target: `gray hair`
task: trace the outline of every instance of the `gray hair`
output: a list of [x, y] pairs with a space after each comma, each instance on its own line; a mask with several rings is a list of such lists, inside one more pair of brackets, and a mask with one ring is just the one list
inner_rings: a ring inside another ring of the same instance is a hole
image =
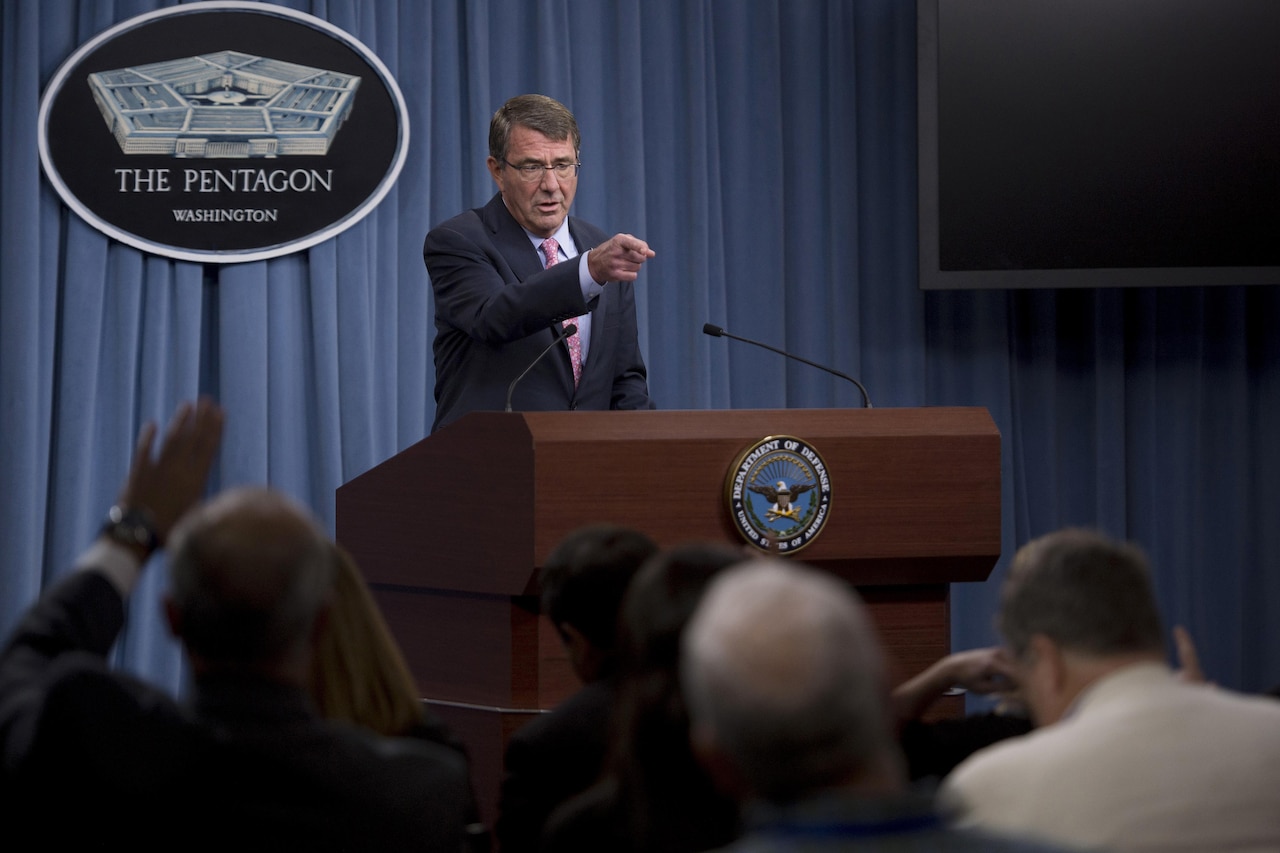
[[1025, 544], [1016, 554], [1002, 590], [999, 629], [1013, 654], [1024, 657], [1034, 634], [1043, 634], [1065, 649], [1097, 657], [1142, 652], [1164, 652], [1164, 633], [1152, 586], [1148, 562], [1143, 552], [1134, 545], [1115, 541], [1096, 531], [1073, 528], [1048, 534]]
[[309, 638], [315, 618], [333, 590], [336, 567], [326, 536], [309, 514], [285, 496], [267, 489], [252, 488], [227, 491], [186, 517], [171, 535], [170, 598], [181, 616], [182, 639], [189, 651], [208, 661], [226, 665], [249, 665], [270, 661]]
[[683, 638], [681, 674], [693, 727], [709, 729], [717, 746], [733, 761], [756, 795], [775, 803], [790, 803], [812, 791], [838, 784], [867, 768], [892, 745], [883, 654], [872, 623], [854, 589], [831, 576], [775, 558], [762, 558], [728, 569], [711, 584]]
[[500, 162], [505, 162], [512, 128], [522, 126], [538, 132], [552, 140], [571, 139], [575, 154], [580, 151], [581, 136], [575, 117], [569, 109], [555, 99], [539, 94], [527, 94], [513, 97], [495, 112], [491, 120], [489, 134], [489, 154]]

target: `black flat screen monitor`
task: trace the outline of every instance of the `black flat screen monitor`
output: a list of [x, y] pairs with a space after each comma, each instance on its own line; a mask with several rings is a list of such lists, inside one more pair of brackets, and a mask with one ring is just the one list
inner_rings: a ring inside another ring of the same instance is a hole
[[1280, 0], [918, 0], [919, 282], [923, 289], [1280, 284]]

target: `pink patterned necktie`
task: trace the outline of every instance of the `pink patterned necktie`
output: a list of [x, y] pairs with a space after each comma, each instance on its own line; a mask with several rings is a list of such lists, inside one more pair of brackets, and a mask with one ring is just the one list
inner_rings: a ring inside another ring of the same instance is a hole
[[[582, 370], [581, 340], [577, 332], [565, 339], [570, 355], [575, 386], [579, 383]], [[541, 247], [546, 259], [545, 267], [549, 268], [559, 262], [558, 253], [560, 244], [553, 238], [549, 237], [542, 242]], [[574, 321], [566, 320], [563, 325], [568, 325]]]

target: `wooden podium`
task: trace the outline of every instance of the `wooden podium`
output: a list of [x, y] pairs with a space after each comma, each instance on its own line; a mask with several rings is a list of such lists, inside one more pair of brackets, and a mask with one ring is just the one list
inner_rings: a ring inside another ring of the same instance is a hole
[[827, 465], [831, 486], [829, 517], [820, 535], [794, 558], [852, 581], [867, 602], [901, 677], [912, 675], [949, 651], [949, 582], [985, 580], [1000, 553], [1000, 436], [987, 410], [979, 408], [471, 413], [338, 488], [336, 498], [336, 538], [354, 554], [428, 702], [467, 741], [484, 817], [492, 821], [505, 738], [531, 716], [550, 708], [578, 686], [558, 637], [538, 612], [537, 570], [563, 536], [585, 524], [610, 521], [641, 529], [664, 548], [695, 539], [741, 543], [726, 507], [726, 476], [743, 450], [770, 435], [796, 435], [820, 453]]

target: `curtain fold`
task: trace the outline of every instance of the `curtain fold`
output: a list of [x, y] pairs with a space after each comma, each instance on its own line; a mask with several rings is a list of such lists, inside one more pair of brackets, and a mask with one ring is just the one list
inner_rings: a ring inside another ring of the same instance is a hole
[[[420, 249], [430, 225], [487, 200], [495, 190], [484, 166], [489, 116], [509, 95], [538, 90], [568, 103], [582, 124], [583, 166], [575, 214], [650, 241], [657, 253], [637, 284], [638, 318], [654, 396], [665, 409], [858, 406], [861, 396], [849, 383], [760, 350], [700, 334], [707, 321], [862, 378], [876, 406], [971, 405], [988, 407], [1002, 433], [1003, 557], [987, 582], [952, 587], [954, 647], [991, 643], [998, 585], [1013, 550], [1031, 537], [1067, 524], [1092, 525], [1138, 542], [1152, 555], [1163, 612], [1195, 634], [1211, 678], [1252, 691], [1280, 682], [1280, 639], [1270, 623], [1280, 594], [1280, 449], [1280, 296], [1276, 287], [923, 293], [916, 288], [915, 18], [913, 4], [888, 0], [294, 0], [283, 5], [324, 18], [369, 45], [396, 78], [408, 101], [410, 152], [397, 184], [372, 214], [342, 234], [293, 256], [244, 264], [204, 265], [150, 256], [100, 235], [62, 204], [40, 169], [36, 140], [40, 95], [62, 61], [94, 34], [138, 14], [174, 5], [171, 0], [4, 0], [0, 31], [0, 424], [0, 633], [76, 558], [115, 496], [142, 422], [167, 418], [178, 401], [206, 392], [220, 400], [230, 415], [214, 485], [269, 484], [295, 497], [332, 527], [335, 488], [426, 435], [432, 418], [431, 297]], [[179, 689], [182, 665], [157, 613], [163, 573], [152, 567], [115, 655], [122, 665]]]

